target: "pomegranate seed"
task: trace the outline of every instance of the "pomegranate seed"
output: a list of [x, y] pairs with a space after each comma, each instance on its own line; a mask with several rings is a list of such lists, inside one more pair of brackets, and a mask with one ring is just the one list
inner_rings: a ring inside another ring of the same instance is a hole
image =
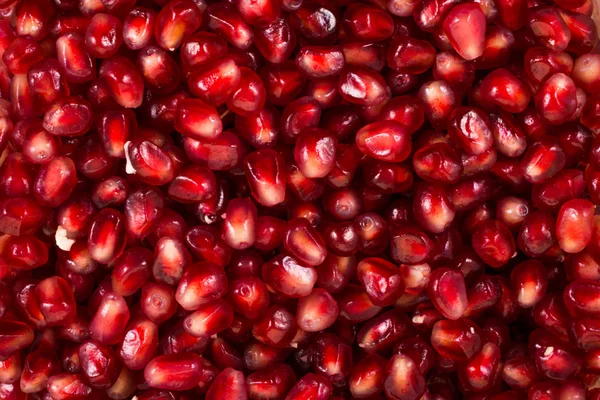
[[96, 76], [96, 65], [95, 58], [87, 50], [83, 36], [72, 32], [66, 32], [58, 38], [56, 42], [57, 59], [65, 73], [66, 78], [69, 82], [76, 83], [84, 83], [94, 80]]
[[513, 113], [519, 113], [525, 110], [530, 101], [530, 95], [527, 89], [523, 83], [506, 69], [500, 68], [488, 74], [482, 82], [480, 88], [482, 95], [486, 101], [496, 105], [505, 111]]
[[17, 321], [5, 320], [0, 328], [0, 343], [2, 343], [2, 348], [0, 351], [0, 357], [3, 361], [7, 359], [17, 352], [29, 346], [34, 341], [34, 334], [32, 329], [25, 324]]
[[576, 111], [577, 106], [576, 89], [574, 82], [571, 78], [560, 72], [558, 72], [547, 79], [540, 87], [535, 96], [535, 105], [543, 121], [552, 125], [558, 125], [567, 121]]
[[176, 300], [185, 310], [195, 310], [204, 304], [208, 303], [223, 296], [227, 290], [227, 278], [222, 268], [208, 262], [203, 262], [190, 265], [186, 268], [179, 282], [175, 295]]
[[21, 198], [7, 199], [0, 202], [0, 232], [15, 236], [27, 235], [34, 234], [42, 226], [44, 215], [44, 209], [37, 204], [33, 199], [26, 197]]
[[385, 306], [393, 304], [403, 292], [403, 281], [400, 272], [396, 266], [382, 259], [376, 258], [365, 258], [357, 265], [357, 277], [366, 291], [371, 301], [378, 306]]
[[4, 262], [9, 266], [16, 269], [28, 270], [40, 267], [47, 263], [49, 258], [48, 248], [45, 243], [34, 236], [27, 235], [21, 236], [10, 236], [2, 238], [2, 242], [0, 251]]
[[141, 105], [143, 98], [144, 81], [142, 77], [137, 71], [133, 63], [129, 60], [121, 56], [113, 56], [103, 61], [99, 71], [99, 76], [106, 84], [111, 97], [121, 106], [127, 108], [136, 108]]
[[125, 332], [126, 325], [130, 316], [130, 312], [124, 298], [114, 293], [107, 293], [102, 299], [96, 312], [89, 323], [90, 335], [92, 339], [101, 343], [112, 345], [117, 343], [122, 339]]
[[50, 377], [47, 383], [47, 390], [52, 399], [59, 399], [82, 400], [88, 398], [93, 394], [93, 390], [84, 380], [82, 375], [78, 374], [72, 374], [64, 373]]
[[463, 275], [458, 271], [447, 268], [439, 268], [430, 273], [427, 289], [433, 304], [439, 312], [447, 318], [455, 320], [461, 317], [467, 309], [467, 294]]
[[566, 202], [560, 208], [556, 223], [556, 237], [561, 248], [568, 253], [577, 253], [583, 250], [588, 244], [592, 237], [592, 231], [594, 208], [594, 204], [586, 200], [574, 199]]
[[573, 281], [565, 289], [563, 294], [565, 306], [571, 315], [576, 316], [596, 316], [597, 310], [594, 303], [594, 299], [599, 289], [597, 282], [583, 281]]
[[506, 264], [515, 254], [515, 243], [512, 234], [506, 226], [500, 221], [491, 220], [480, 224], [473, 235], [473, 248], [485, 263], [495, 268], [498, 268]]
[[413, 200], [413, 212], [418, 219], [421, 226], [428, 231], [435, 233], [442, 233], [451, 223], [455, 216], [455, 208], [451, 202], [445, 187], [435, 184], [423, 184], [418, 186]]
[[260, 203], [265, 206], [274, 206], [284, 201], [285, 197], [285, 183], [286, 173], [281, 155], [276, 151], [269, 149], [262, 149], [249, 154], [244, 161], [244, 171], [249, 183], [250, 189], [254, 198]]
[[161, 353], [166, 354], [176, 354], [190, 352], [202, 353], [206, 348], [208, 343], [208, 338], [198, 338], [191, 335], [184, 330], [182, 321], [178, 323], [170, 329], [169, 329], [159, 343]]
[[392, 41], [387, 51], [387, 65], [397, 71], [401, 73], [419, 74], [424, 72], [430, 68], [434, 63], [435, 59], [435, 48], [428, 42], [406, 36], [398, 35]]
[[285, 400], [298, 400], [306, 398], [311, 398], [317, 400], [325, 400], [330, 398], [333, 388], [330, 380], [323, 376], [311, 373], [308, 373], [297, 381], [285, 398]]
[[218, 4], [211, 4], [208, 10], [208, 25], [209, 29], [222, 36], [233, 46], [243, 50], [251, 46], [254, 39], [254, 34], [251, 28], [242, 17], [234, 5], [229, 3], [220, 3]]
[[211, 336], [227, 328], [231, 323], [233, 319], [233, 310], [231, 306], [222, 299], [217, 299], [213, 301], [200, 306], [191, 314], [184, 319], [184, 329], [191, 335], [198, 337], [207, 336]]
[[170, 56], [166, 50], [156, 46], [147, 46], [138, 53], [137, 62], [137, 66], [144, 80], [145, 84], [153, 93], [165, 94], [173, 92], [179, 85], [181, 78], [181, 74], [178, 66], [174, 59]]
[[78, 96], [74, 97], [66, 97], [61, 99], [50, 107], [45, 113], [43, 121], [43, 128], [50, 133], [57, 136], [80, 136], [86, 133], [92, 127], [92, 107], [90, 103]]
[[82, 344], [79, 348], [79, 356], [82, 372], [86, 379], [92, 387], [99, 388], [109, 388], [115, 383], [121, 370], [121, 361], [109, 347], [89, 341]]
[[277, 347], [286, 347], [290, 344], [296, 333], [297, 327], [296, 321], [290, 313], [284, 308], [280, 306], [271, 306], [264, 315], [257, 320], [252, 329], [252, 333], [254, 338], [267, 345]]
[[107, 58], [116, 54], [123, 42], [123, 38], [122, 25], [119, 19], [111, 15], [99, 13], [93, 16], [87, 28], [85, 35], [85, 45], [92, 56], [99, 58]]
[[466, 60], [472, 60], [482, 55], [484, 48], [486, 20], [480, 6], [475, 3], [467, 3], [454, 6], [443, 20], [443, 31], [447, 36], [453, 48]]
[[581, 368], [581, 361], [568, 344], [560, 341], [550, 334], [539, 329], [531, 333], [529, 340], [529, 350], [534, 360], [540, 375], [552, 379], [556, 379], [563, 380], [575, 373]]
[[545, 46], [553, 50], [562, 51], [566, 49], [571, 38], [571, 32], [558, 11], [552, 8], [546, 7], [539, 7], [529, 11], [527, 15], [528, 25], [530, 30], [539, 42]]
[[156, 18], [156, 12], [150, 9], [143, 7], [137, 7], [128, 12], [123, 22], [122, 26], [123, 38], [123, 42], [130, 50], [138, 50], [147, 46], [151, 41], [153, 37]]
[[292, 388], [296, 380], [295, 375], [291, 367], [285, 364], [275, 364], [263, 370], [255, 372], [249, 375], [246, 380], [248, 389], [248, 398], [253, 399], [263, 399], [267, 393], [267, 399], [282, 398]]
[[141, 311], [154, 323], [159, 324], [168, 320], [175, 314], [176, 310], [175, 292], [173, 288], [161, 283], [146, 282], [142, 287], [140, 303]]
[[424, 377], [419, 371], [415, 362], [409, 357], [405, 355], [397, 354], [390, 359], [385, 368], [384, 390], [387, 398], [398, 399], [411, 398], [418, 399], [425, 391], [426, 387]]
[[172, 0], [163, 7], [156, 17], [154, 28], [154, 35], [157, 43], [166, 50], [173, 51], [179, 48], [184, 39], [198, 29], [202, 22], [202, 14], [198, 7], [191, 0]]
[[462, 318], [455, 321], [449, 320], [443, 320], [436, 322], [433, 328], [431, 340], [431, 344], [440, 355], [456, 360], [467, 360], [482, 349], [482, 342], [479, 328], [471, 321], [465, 318]]
[[138, 317], [129, 323], [122, 341], [119, 348], [119, 356], [127, 367], [132, 370], [141, 370], [150, 362], [158, 345], [158, 326], [148, 319]]
[[339, 337], [328, 333], [321, 333], [315, 340], [313, 347], [313, 354], [312, 359], [313, 370], [328, 378], [335, 386], [340, 386], [345, 384], [351, 371], [352, 363], [352, 350], [350, 346], [342, 341]]
[[188, 390], [194, 388], [197, 384], [200, 378], [200, 357], [192, 353], [184, 353], [182, 354], [174, 354], [158, 356], [150, 361], [144, 369], [144, 377], [149, 386], [160, 389], [173, 390]]
[[338, 90], [343, 99], [351, 103], [366, 106], [377, 104], [381, 102], [386, 98], [387, 94], [385, 82], [379, 74], [372, 70], [365, 67], [357, 66], [347, 66], [339, 76], [338, 83]]

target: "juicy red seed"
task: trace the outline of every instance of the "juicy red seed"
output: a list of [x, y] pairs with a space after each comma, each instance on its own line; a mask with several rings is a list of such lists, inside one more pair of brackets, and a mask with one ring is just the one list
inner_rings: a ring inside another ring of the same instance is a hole
[[119, 348], [119, 356], [127, 367], [133, 370], [140, 370], [145, 367], [152, 358], [158, 346], [158, 327], [150, 320], [138, 317], [130, 322]]
[[150, 9], [142, 7], [136, 7], [129, 12], [123, 21], [123, 42], [130, 50], [138, 50], [151, 43], [154, 33], [154, 28], [156, 17], [156, 12]]
[[444, 268], [439, 268], [430, 273], [427, 289], [432, 302], [438, 311], [447, 318], [454, 320], [459, 318], [464, 314], [467, 309], [467, 295], [464, 278], [461, 272], [452, 269]]
[[485, 37], [486, 25], [485, 15], [477, 3], [469, 3], [465, 4], [460, 4], [453, 7], [443, 21], [443, 30], [448, 37], [448, 39], [452, 46], [464, 59], [469, 60], [475, 59], [483, 54]]
[[192, 353], [185, 353], [181, 354], [163, 355], [151, 360], [144, 368], [144, 377], [149, 386], [160, 389], [173, 390], [186, 390], [191, 389], [196, 386], [200, 378], [200, 357]]
[[223, 269], [214, 264], [207, 262], [202, 262], [189, 265], [184, 272], [180, 280], [175, 294], [175, 298], [182, 307], [187, 310], [196, 310], [202, 305], [210, 302], [223, 296], [227, 290], [227, 278]]

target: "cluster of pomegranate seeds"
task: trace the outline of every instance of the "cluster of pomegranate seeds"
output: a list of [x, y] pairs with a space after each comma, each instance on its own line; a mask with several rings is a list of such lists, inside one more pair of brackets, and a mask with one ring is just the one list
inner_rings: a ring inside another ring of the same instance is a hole
[[0, 400], [343, 400], [600, 400], [600, 208], [600, 66], [600, 47], [592, 0], [323, 0], [0, 0]]

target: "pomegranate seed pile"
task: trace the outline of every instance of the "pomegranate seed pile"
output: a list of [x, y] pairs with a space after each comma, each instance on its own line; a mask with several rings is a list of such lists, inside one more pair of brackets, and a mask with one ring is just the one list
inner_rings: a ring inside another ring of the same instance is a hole
[[600, 71], [600, 48], [590, 0], [231, 0], [0, 0], [0, 400], [348, 400], [600, 400]]

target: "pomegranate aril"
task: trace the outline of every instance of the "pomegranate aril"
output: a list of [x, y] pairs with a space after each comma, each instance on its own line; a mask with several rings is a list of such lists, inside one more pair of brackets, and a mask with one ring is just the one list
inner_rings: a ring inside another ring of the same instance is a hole
[[175, 173], [174, 161], [165, 150], [151, 141], [141, 138], [125, 143], [124, 149], [127, 160], [126, 172], [129, 174], [134, 174], [147, 184], [158, 186], [163, 185], [173, 180]]
[[418, 220], [420, 225], [426, 230], [433, 233], [441, 233], [451, 224], [454, 219], [456, 212], [454, 205], [452, 204], [445, 187], [437, 184], [422, 184], [417, 187], [413, 201], [413, 211]]
[[482, 340], [479, 327], [467, 318], [462, 318], [454, 321], [450, 320], [443, 320], [436, 322], [433, 328], [431, 339], [431, 343], [434, 348], [440, 355], [455, 360], [467, 360], [482, 349]]
[[587, 316], [594, 317], [598, 315], [598, 309], [594, 301], [597, 296], [600, 289], [600, 285], [598, 282], [586, 281], [572, 281], [565, 289], [563, 295], [563, 299], [568, 312], [573, 316]]
[[532, 332], [529, 337], [528, 344], [529, 352], [534, 360], [538, 371], [543, 376], [552, 379], [563, 380], [577, 373], [581, 367], [581, 359], [574, 349], [568, 343], [562, 342], [548, 332], [539, 329]]
[[274, 63], [280, 63], [288, 59], [294, 49], [296, 42], [296, 38], [295, 34], [286, 18], [278, 18], [277, 20], [268, 25], [254, 29], [254, 42], [261, 55], [268, 61]]
[[[226, 243], [221, 238], [220, 233], [220, 229], [203, 226], [197, 226], [192, 228], [187, 232], [185, 240], [192, 254], [202, 260], [212, 262], [223, 267], [229, 263], [232, 251]], [[183, 244], [176, 240], [169, 238], [162, 239], [171, 246], [175, 246], [182, 249], [177, 251], [182, 254], [177, 257], [177, 261], [191, 258], [189, 254], [183, 247]], [[182, 263], [177, 269], [183, 271], [188, 261]], [[165, 252], [165, 256], [173, 252], [170, 250]], [[174, 264], [173, 262], [170, 262], [165, 265]]]
[[216, 3], [210, 5], [207, 10], [208, 18], [208, 28], [223, 37], [233, 46], [243, 50], [251, 46], [254, 39], [254, 34], [251, 28], [241, 16], [234, 5], [229, 3]]
[[29, 353], [25, 359], [23, 365], [23, 370], [20, 379], [19, 386], [24, 393], [34, 393], [45, 389], [50, 377], [59, 373], [60, 371], [60, 365], [56, 355], [52, 350], [38, 349]]
[[173, 288], [162, 283], [146, 282], [142, 287], [141, 291], [140, 306], [142, 312], [152, 321], [157, 324], [163, 323], [172, 317], [177, 312], [177, 306], [175, 298], [175, 292]]
[[142, 77], [136, 68], [132, 61], [122, 56], [113, 56], [103, 61], [99, 71], [99, 76], [106, 84], [111, 97], [121, 106], [127, 108], [138, 108], [142, 103], [144, 91], [144, 82]]
[[144, 370], [144, 377], [149, 386], [160, 389], [173, 390], [188, 390], [193, 388], [197, 385], [200, 378], [200, 356], [192, 353], [185, 353], [181, 354], [175, 354], [158, 356], [150, 361], [146, 366]]
[[84, 400], [93, 395], [93, 389], [85, 381], [82, 375], [78, 374], [72, 374], [64, 373], [50, 377], [47, 383], [47, 390], [52, 399]]
[[519, 306], [523, 308], [529, 308], [539, 302], [545, 294], [548, 282], [547, 272], [542, 263], [535, 260], [530, 260], [519, 264], [514, 268], [511, 274], [511, 280], [513, 289], [516, 294], [516, 300]]
[[20, 198], [7, 198], [0, 202], [0, 232], [11, 235], [16, 236], [34, 234], [43, 225], [44, 214], [45, 210], [36, 203], [33, 198], [25, 197]]
[[362, 328], [358, 331], [356, 339], [359, 347], [368, 353], [372, 353], [389, 347], [399, 340], [409, 336], [412, 332], [410, 321], [405, 315], [395, 310], [392, 310], [379, 315], [364, 324]]
[[576, 111], [577, 107], [576, 87], [572, 79], [568, 76], [559, 72], [550, 77], [541, 85], [534, 98], [536, 108], [544, 122], [551, 125], [558, 125], [569, 120]]
[[181, 239], [164, 237], [157, 241], [154, 252], [154, 263], [152, 271], [155, 279], [173, 286], [179, 282], [186, 267], [191, 263], [192, 258]]
[[286, 171], [282, 156], [277, 151], [270, 149], [262, 149], [249, 154], [244, 161], [244, 171], [250, 187], [254, 199], [265, 206], [273, 206], [283, 202], [285, 199], [285, 193]]
[[29, 326], [21, 322], [9, 320], [4, 320], [0, 327], [0, 342], [2, 345], [0, 351], [0, 359], [5, 360], [14, 354], [30, 345], [34, 339], [34, 332]]
[[252, 333], [254, 337], [261, 342], [270, 346], [279, 347], [286, 347], [290, 344], [296, 333], [297, 325], [294, 316], [281, 306], [271, 306], [264, 315], [257, 320], [252, 329]]
[[497, 106], [510, 113], [519, 113], [525, 110], [530, 101], [530, 95], [525, 85], [516, 77], [506, 69], [501, 68], [493, 71], [487, 75], [481, 83], [480, 89], [483, 97], [486, 101]]
[[387, 398], [394, 399], [419, 399], [426, 389], [425, 379], [419, 370], [416, 364], [409, 356], [398, 354], [392, 357], [388, 362], [385, 368], [384, 390]]
[[562, 51], [566, 49], [571, 38], [571, 32], [563, 19], [557, 9], [542, 6], [532, 9], [527, 13], [528, 27], [539, 42], [545, 46], [553, 50]]
[[56, 141], [52, 135], [40, 126], [29, 128], [22, 144], [22, 153], [27, 159], [29, 161], [36, 164], [44, 164], [50, 162], [58, 153], [58, 147]]
[[214, 301], [200, 305], [194, 312], [185, 318], [183, 324], [186, 332], [196, 337], [211, 336], [227, 328], [233, 320], [233, 309], [227, 302], [222, 299], [216, 299]]
[[336, 386], [342, 386], [346, 384], [347, 379], [351, 372], [352, 362], [352, 349], [349, 344], [343, 342], [338, 336], [327, 333], [320, 333], [313, 344], [312, 366], [314, 371], [326, 377]]
[[594, 209], [593, 203], [582, 199], [572, 199], [563, 204], [559, 211], [556, 223], [556, 235], [559, 245], [565, 252], [572, 253], [577, 253], [583, 250], [588, 244], [592, 237], [592, 232]]
[[253, 148], [260, 149], [267, 147], [273, 147], [279, 136], [279, 123], [278, 125], [279, 115], [278, 110], [269, 105], [267, 105], [255, 114], [249, 116], [235, 115], [235, 128], [240, 137], [247, 141]]
[[476, 392], [484, 392], [497, 385], [499, 379], [502, 366], [500, 350], [494, 343], [486, 343], [480, 352], [475, 355], [465, 366], [459, 369], [459, 377], [463, 386]]
[[65, 74], [67, 80], [72, 83], [84, 83], [94, 80], [96, 76], [96, 62], [94, 57], [87, 50], [83, 36], [76, 33], [67, 32], [60, 36], [56, 42], [57, 58]]
[[316, 400], [324, 400], [329, 399], [333, 390], [333, 387], [330, 380], [326, 377], [312, 373], [308, 373], [297, 381], [285, 398], [285, 400], [299, 400], [309, 398]]
[[144, 368], [153, 357], [158, 345], [158, 328], [156, 324], [145, 318], [139, 317], [135, 317], [129, 324], [126, 330], [124, 337], [119, 347], [119, 357], [130, 370], [140, 370]]
[[363, 287], [366, 291], [371, 301], [378, 306], [385, 306], [392, 305], [402, 293], [403, 289], [403, 281], [398, 268], [394, 265], [382, 259], [381, 258], [364, 258], [357, 266], [357, 276]]
[[467, 3], [457, 5], [453, 7], [443, 21], [443, 30], [453, 47], [464, 59], [469, 60], [475, 59], [483, 54], [485, 37], [486, 25], [485, 16], [478, 3]]
[[4, 262], [9, 266], [16, 269], [24, 270], [28, 270], [40, 267], [47, 263], [49, 258], [49, 253], [47, 245], [35, 236], [29, 235], [15, 236], [5, 235], [2, 239], [2, 249], [0, 249], [0, 253]]
[[462, 273], [453, 269], [443, 268], [433, 270], [429, 277], [429, 282], [427, 288], [429, 295], [434, 305], [439, 312], [447, 318], [455, 320], [461, 317], [466, 311], [468, 306], [467, 297], [467, 293]]
[[111, 345], [118, 343], [124, 337], [126, 326], [130, 316], [129, 307], [122, 296], [109, 292], [102, 299], [97, 310], [91, 319], [89, 327], [90, 331], [90, 335], [92, 339], [101, 343]]
[[94, 15], [87, 28], [85, 36], [85, 43], [88, 50], [94, 57], [103, 58], [107, 58], [116, 54], [123, 41], [122, 25], [120, 20], [113, 16], [101, 13]]
[[203, 262], [190, 265], [186, 268], [179, 282], [175, 295], [176, 300], [185, 310], [195, 310], [204, 304], [208, 303], [223, 296], [227, 290], [227, 278], [222, 268], [208, 262]]
[[259, 399], [265, 399], [267, 400], [281, 398], [292, 388], [296, 380], [295, 374], [289, 365], [283, 364], [274, 364], [263, 370], [251, 374], [247, 376], [246, 381], [248, 392], [248, 398], [252, 400]]
[[401, 73], [418, 74], [425, 72], [434, 64], [435, 58], [435, 48], [429, 43], [423, 40], [412, 38], [407, 36], [397, 35], [392, 41], [387, 51], [387, 66]]
[[487, 264], [495, 268], [499, 268], [508, 262], [515, 254], [515, 243], [512, 234], [503, 222], [491, 220], [480, 224], [473, 235], [473, 248], [483, 260]]
[[269, 65], [263, 68], [260, 75], [265, 87], [267, 98], [273, 105], [286, 105], [298, 96], [302, 90], [305, 84], [305, 77], [301, 70], [297, 67], [296, 63], [290, 60], [284, 63]]
[[116, 381], [121, 370], [121, 360], [116, 355], [110, 347], [89, 341], [82, 344], [79, 348], [79, 359], [81, 363], [82, 372], [86, 379], [92, 387], [105, 389], [111, 387]]
[[33, 65], [43, 60], [44, 56], [40, 45], [32, 39], [22, 38], [16, 38], [4, 52], [2, 56], [5, 65], [12, 74], [26, 74]]
[[123, 34], [123, 42], [130, 50], [138, 50], [144, 48], [153, 41], [154, 29], [157, 13], [153, 10], [143, 7], [135, 7], [124, 17], [122, 30]]
[[144, 80], [146, 86], [154, 93], [161, 94], [165, 94], [173, 92], [179, 86], [181, 79], [181, 73], [179, 67], [171, 55], [165, 50], [156, 46], [147, 46], [138, 53], [136, 64]]
[[197, 30], [200, 26], [202, 22], [202, 14], [199, 8], [190, 0], [172, 0], [164, 5], [156, 18], [154, 25], [154, 35], [157, 43], [166, 50], [173, 51], [180, 47], [183, 40]]
[[338, 90], [343, 99], [350, 103], [365, 106], [371, 106], [382, 102], [387, 96], [386, 84], [382, 77], [375, 71], [365, 67], [352, 65], [346, 67], [339, 76], [338, 81]]
[[60, 326], [69, 322], [75, 317], [76, 311], [76, 305], [75, 298], [67, 281], [60, 277], [56, 276], [41, 281], [35, 288], [35, 295], [40, 311], [44, 317], [45, 323], [49, 326]]
[[141, 247], [134, 247], [128, 249], [112, 263], [112, 288], [115, 293], [122, 296], [129, 296], [133, 294], [142, 287], [151, 275], [151, 267], [153, 263], [153, 255], [151, 251]]

